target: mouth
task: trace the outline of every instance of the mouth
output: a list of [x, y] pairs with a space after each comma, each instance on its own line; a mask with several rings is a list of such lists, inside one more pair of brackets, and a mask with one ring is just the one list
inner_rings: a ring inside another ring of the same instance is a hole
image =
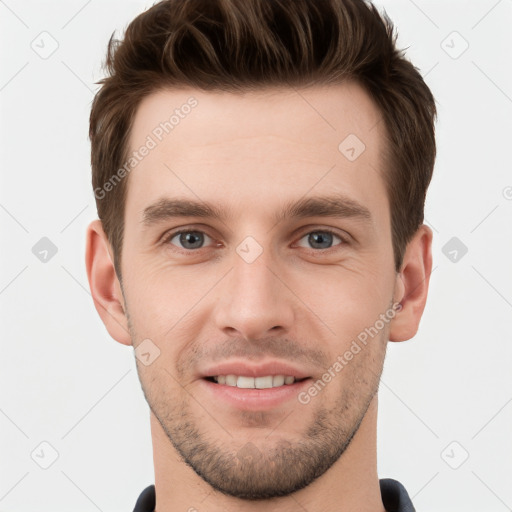
[[302, 382], [310, 377], [299, 378], [289, 375], [269, 375], [256, 377], [241, 375], [228, 374], [226, 375], [218, 375], [205, 377], [205, 380], [220, 385], [245, 389], [263, 389], [278, 388], [295, 384], [297, 382]]
[[199, 369], [199, 388], [204, 395], [207, 403], [212, 400], [226, 411], [240, 410], [251, 411], [268, 411], [284, 407], [291, 407], [294, 402], [298, 402], [298, 395], [313, 382], [311, 368], [297, 365], [285, 360], [267, 359], [256, 362], [248, 360], [232, 359], [213, 365], [206, 365]]
[[199, 379], [201, 392], [205, 394], [206, 403], [211, 401], [221, 407], [226, 407], [225, 411], [270, 411], [299, 404], [298, 397], [313, 381], [312, 377], [305, 377], [301, 375], [271, 374], [261, 373], [257, 376], [229, 373], [217, 375], [207, 375]]

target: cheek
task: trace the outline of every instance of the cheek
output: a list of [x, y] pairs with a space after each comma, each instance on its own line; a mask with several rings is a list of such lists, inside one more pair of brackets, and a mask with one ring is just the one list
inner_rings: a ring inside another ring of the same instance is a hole
[[212, 270], [202, 269], [192, 266], [173, 266], [160, 262], [136, 261], [133, 268], [138, 270], [132, 273], [125, 286], [130, 308], [130, 312], [137, 324], [154, 334], [162, 335], [190, 313], [194, 308], [215, 284], [219, 280], [216, 272]]
[[337, 344], [348, 342], [362, 330], [374, 324], [381, 314], [387, 312], [391, 302], [394, 282], [388, 272], [373, 271], [366, 266], [358, 268], [355, 264], [350, 267], [333, 267], [327, 272], [303, 273], [294, 279], [296, 293], [316, 316], [315, 323], [324, 322], [334, 333], [327, 330], [326, 340], [331, 339]]
[[157, 348], [160, 354], [147, 370], [141, 368], [142, 373], [146, 371], [146, 380], [150, 378], [174, 388], [177, 380], [181, 382], [186, 376], [186, 368], [180, 368], [179, 363], [183, 351], [188, 351], [192, 348], [193, 340], [200, 339], [205, 318], [203, 313], [209, 302], [204, 298], [218, 280], [217, 276], [203, 273], [199, 276], [187, 268], [161, 269], [150, 268], [149, 272], [142, 273], [130, 281], [126, 291], [131, 322], [136, 345], [148, 338]]

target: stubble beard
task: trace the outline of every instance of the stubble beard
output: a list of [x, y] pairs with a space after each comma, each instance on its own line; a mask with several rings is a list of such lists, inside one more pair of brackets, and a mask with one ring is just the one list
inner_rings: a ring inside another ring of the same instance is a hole
[[[279, 426], [266, 438], [262, 436], [247, 442], [236, 439], [236, 431], [229, 434], [219, 424], [219, 418], [215, 419], [204, 413], [200, 419], [190, 410], [190, 403], [198, 403], [185, 392], [180, 402], [168, 394], [154, 391], [161, 388], [154, 380], [151, 386], [142, 386], [143, 392], [152, 412], [170, 441], [185, 463], [200, 477], [214, 489], [228, 496], [246, 500], [261, 500], [286, 496], [307, 486], [327, 471], [346, 451], [363, 420], [372, 400], [377, 393], [381, 371], [365, 373], [369, 377], [362, 379], [359, 374], [356, 384], [348, 381], [332, 407], [317, 405], [313, 401], [306, 405], [298, 405], [283, 423], [291, 424], [306, 416], [313, 416], [303, 434], [297, 439], [290, 441], [290, 436], [279, 435]], [[268, 418], [259, 412], [259, 417], [253, 423], [261, 422], [265, 427]], [[300, 408], [316, 407], [316, 411], [312, 414]], [[230, 440], [226, 442], [219, 441], [219, 435]], [[213, 428], [209, 431], [204, 422], [209, 422]], [[321, 393], [315, 399], [320, 405]]]

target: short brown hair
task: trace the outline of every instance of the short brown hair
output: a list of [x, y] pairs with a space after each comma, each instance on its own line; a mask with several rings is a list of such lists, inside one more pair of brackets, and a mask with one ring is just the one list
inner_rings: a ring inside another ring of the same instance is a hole
[[106, 59], [107, 77], [97, 82], [103, 85], [94, 98], [90, 119], [92, 181], [99, 216], [114, 254], [114, 266], [120, 280], [127, 178], [123, 179], [104, 197], [98, 197], [97, 191], [114, 176], [127, 157], [129, 134], [136, 111], [143, 98], [159, 89], [188, 86], [204, 90], [245, 91], [275, 86], [300, 86], [332, 84], [350, 79], [362, 86], [378, 106], [384, 122], [388, 143], [384, 176], [390, 205], [392, 238], [396, 271], [400, 270], [406, 245], [423, 222], [426, 192], [432, 176], [436, 152], [434, 129], [436, 114], [435, 99], [419, 72], [396, 47], [396, 36], [393, 25], [386, 13], [380, 15], [376, 7], [362, 0], [163, 0], [135, 18], [126, 29], [123, 41], [110, 38]]

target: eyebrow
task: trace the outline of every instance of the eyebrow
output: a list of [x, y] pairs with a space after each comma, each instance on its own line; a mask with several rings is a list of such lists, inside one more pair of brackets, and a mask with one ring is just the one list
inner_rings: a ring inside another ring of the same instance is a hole
[[[304, 198], [286, 203], [274, 217], [274, 222], [278, 223], [289, 218], [325, 217], [336, 218], [354, 218], [368, 223], [372, 223], [372, 216], [368, 208], [357, 202], [343, 195], [327, 195]], [[235, 217], [224, 207], [205, 202], [179, 198], [162, 198], [143, 210], [142, 223], [146, 228], [172, 218], [183, 217], [191, 217], [215, 219], [224, 221]]]

